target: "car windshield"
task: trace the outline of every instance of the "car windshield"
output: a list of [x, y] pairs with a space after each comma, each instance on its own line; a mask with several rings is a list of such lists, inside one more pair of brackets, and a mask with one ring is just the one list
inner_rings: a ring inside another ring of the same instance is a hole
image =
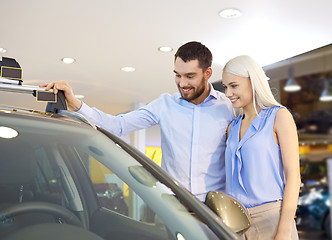
[[[183, 205], [174, 192], [154, 176], [119, 145], [103, 134], [86, 125], [69, 122], [58, 119], [52, 119], [42, 120], [23, 115], [16, 117], [4, 114], [0, 116], [0, 127], [15, 131], [18, 135], [10, 138], [0, 137], [1, 164], [0, 171], [0, 208], [5, 208], [7, 204], [19, 203], [27, 201], [44, 201], [58, 204], [76, 213], [93, 211], [93, 207], [88, 207], [90, 202], [97, 199], [99, 209], [103, 210], [98, 213], [91, 213], [90, 224], [91, 228], [99, 229], [103, 225], [115, 236], [124, 236], [130, 232], [135, 235], [133, 231], [136, 225], [145, 230], [142, 239], [219, 239], [197, 216], [196, 214]], [[106, 219], [111, 216], [117, 219], [116, 224], [105, 221], [101, 224], [102, 218]], [[121, 221], [129, 221], [130, 224], [125, 226], [119, 225]], [[87, 189], [94, 190], [92, 194]]]

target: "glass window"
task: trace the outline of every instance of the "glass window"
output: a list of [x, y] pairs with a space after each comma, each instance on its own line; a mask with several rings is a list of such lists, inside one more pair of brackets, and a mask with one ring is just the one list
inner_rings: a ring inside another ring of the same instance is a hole
[[[15, 129], [18, 133], [18, 137], [11, 139], [0, 139], [1, 158], [0, 163], [0, 206], [3, 200], [12, 203], [31, 201], [43, 201], [58, 204], [73, 211], [88, 214], [90, 227], [97, 231], [110, 236], [115, 233], [130, 235], [140, 233], [142, 239], [155, 239], [155, 235], [161, 237], [157, 239], [173, 239], [179, 236], [183, 236], [187, 239], [210, 239], [214, 234], [190, 211], [180, 202], [172, 190], [153, 175], [119, 145], [103, 134], [87, 126], [63, 122], [56, 119], [46, 120], [38, 120], [31, 118], [12, 118], [0, 117], [0, 123]], [[82, 201], [83, 197], [85, 206], [91, 205], [92, 212], [84, 211]], [[100, 208], [96, 208], [92, 205], [96, 198], [99, 200]], [[90, 178], [85, 180], [86, 174], [82, 174], [82, 164]], [[114, 229], [109, 225], [116, 220], [118, 229]], [[81, 183], [91, 181], [92, 185]], [[94, 190], [94, 196], [89, 193]]]
[[61, 205], [63, 201], [62, 202], [64, 192], [62, 188], [61, 181], [61, 176], [59, 167], [55, 163], [51, 163], [50, 159], [47, 154], [44, 148], [39, 148], [34, 152], [34, 156], [36, 160], [36, 165], [35, 188], [35, 200], [41, 201], [45, 201]]
[[[110, 210], [129, 217], [137, 221], [152, 224], [156, 223], [156, 221], [161, 224], [161, 221], [152, 210], [137, 193], [124, 182], [123, 182], [121, 178], [110, 170], [104, 165], [93, 157], [87, 154], [81, 150], [78, 150], [81, 159], [84, 164], [88, 174], [90, 177], [94, 187], [94, 189], [99, 200], [100, 206]], [[145, 174], [150, 175], [151, 179], [155, 179], [148, 173]], [[141, 166], [135, 166], [141, 168]]]

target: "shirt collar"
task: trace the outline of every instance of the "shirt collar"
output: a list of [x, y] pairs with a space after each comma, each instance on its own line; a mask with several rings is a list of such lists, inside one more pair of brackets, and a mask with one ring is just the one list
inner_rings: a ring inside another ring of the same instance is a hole
[[256, 129], [256, 132], [258, 130], [262, 120], [264, 119], [262, 118], [265, 118], [266, 113], [266, 109], [261, 109], [261, 111], [260, 112], [252, 122], [253, 123], [251, 123], [254, 128]]
[[217, 94], [211, 83], [208, 83], [210, 88], [210, 93], [208, 97], [207, 98], [211, 97], [210, 96], [216, 99], [218, 98], [217, 95]]
[[[260, 125], [263, 118], [265, 118], [265, 115], [266, 109], [261, 109], [260, 113], [252, 120], [251, 125], [254, 127], [256, 131], [258, 130]], [[237, 122], [235, 123], [237, 123], [243, 119], [243, 115], [242, 114], [238, 116], [235, 121]]]

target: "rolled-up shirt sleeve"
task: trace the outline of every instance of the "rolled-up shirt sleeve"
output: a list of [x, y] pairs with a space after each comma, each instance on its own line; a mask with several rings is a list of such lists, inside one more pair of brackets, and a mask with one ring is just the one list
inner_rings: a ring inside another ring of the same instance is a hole
[[132, 111], [124, 114], [114, 115], [107, 114], [96, 108], [92, 107], [92, 108], [83, 102], [81, 109], [77, 112], [83, 115], [87, 118], [93, 123], [101, 127], [118, 136], [125, 135], [137, 130], [150, 127], [159, 123], [159, 118], [157, 114], [160, 108], [158, 104], [158, 99], [149, 104], [137, 110]]

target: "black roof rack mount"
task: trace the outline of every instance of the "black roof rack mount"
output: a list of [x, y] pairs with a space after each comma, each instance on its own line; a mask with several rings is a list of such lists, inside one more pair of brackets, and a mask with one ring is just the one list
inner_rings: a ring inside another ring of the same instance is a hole
[[34, 86], [23, 86], [22, 75], [22, 69], [19, 63], [13, 58], [6, 57], [2, 57], [2, 59], [0, 62], [0, 91], [14, 92], [23, 93], [31, 93], [35, 97], [37, 101], [42, 102], [48, 102], [46, 108], [46, 112], [52, 113], [56, 113], [60, 110], [67, 110], [67, 106], [66, 99], [63, 92], [59, 92], [59, 93], [55, 95], [52, 90], [48, 91], [45, 91], [45, 88], [42, 88]]
[[5, 79], [7, 83], [14, 83], [20, 85], [22, 85], [22, 69], [19, 64], [14, 58], [2, 57], [2, 61], [0, 61], [0, 77]]
[[0, 77], [0, 91], [23, 93], [31, 94], [35, 97], [37, 101], [46, 102], [48, 102], [46, 109], [46, 112], [51, 113], [56, 113], [60, 110], [67, 110], [67, 102], [66, 104], [64, 93], [60, 90], [56, 96], [53, 92], [53, 90], [45, 91], [45, 88], [43, 88], [35, 86], [23, 85], [16, 83], [11, 83], [9, 79], [4, 78]]
[[42, 88], [34, 86], [23, 86], [22, 75], [22, 69], [17, 61], [13, 58], [6, 57], [2, 57], [0, 64], [0, 90], [5, 91], [23, 93], [31, 93], [36, 99], [38, 101], [48, 102], [46, 109], [46, 112], [52, 113], [56, 113], [60, 110], [67, 110], [67, 105], [65, 99], [64, 93], [60, 91], [55, 95], [52, 90], [46, 92], [45, 88]]
[[32, 94], [36, 99], [38, 101], [48, 102], [46, 109], [46, 113], [56, 113], [62, 116], [64, 116], [76, 121], [86, 124], [96, 129], [96, 126], [89, 121], [89, 120], [82, 115], [75, 112], [67, 111], [67, 106], [64, 95], [63, 91], [60, 91], [55, 95], [52, 90], [48, 91], [45, 91], [45, 88], [38, 87], [36, 86], [20, 85], [4, 83], [3, 78], [0, 77], [0, 91], [1, 91]]

